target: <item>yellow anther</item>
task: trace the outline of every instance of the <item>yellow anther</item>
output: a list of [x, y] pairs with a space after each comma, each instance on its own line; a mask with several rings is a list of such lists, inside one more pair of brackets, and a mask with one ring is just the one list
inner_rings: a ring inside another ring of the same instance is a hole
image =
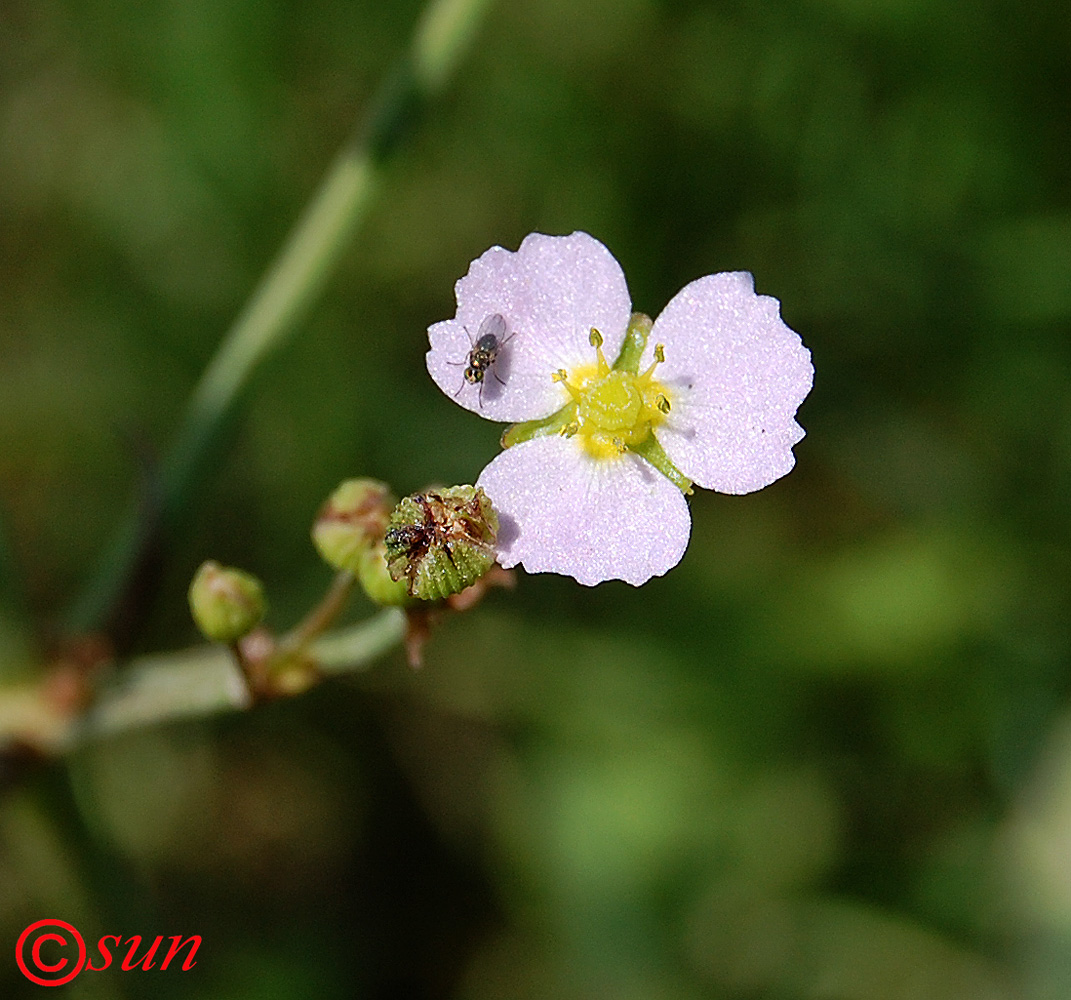
[[656, 368], [659, 364], [664, 363], [664, 346], [660, 343], [655, 346], [654, 353], [654, 359], [651, 365], [639, 377], [643, 380], [650, 381]]
[[568, 381], [568, 372], [564, 369], [559, 369], [551, 375], [552, 381], [561, 384], [569, 393], [575, 402], [580, 402], [582, 395], [581, 391], [575, 386]]
[[671, 407], [668, 399], [664, 394], [659, 393], [656, 398], [656, 406], [659, 411], [664, 414], [669, 414]]
[[579, 422], [573, 421], [562, 427], [559, 433], [564, 437], [571, 437], [579, 431]]
[[596, 349], [597, 367], [597, 375], [601, 377], [606, 375], [611, 371], [611, 367], [607, 362], [602, 349], [603, 342], [603, 338], [601, 334], [596, 328], [592, 327], [589, 334], [589, 343]]

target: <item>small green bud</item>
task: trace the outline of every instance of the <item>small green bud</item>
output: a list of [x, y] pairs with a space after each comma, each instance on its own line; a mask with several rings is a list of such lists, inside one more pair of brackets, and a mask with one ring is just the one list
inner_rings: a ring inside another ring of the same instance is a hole
[[347, 570], [358, 576], [363, 554], [383, 537], [394, 501], [387, 484], [371, 479], [358, 478], [344, 481], [330, 496], [321, 509], [312, 527], [312, 539], [321, 557], [335, 569]]
[[265, 615], [266, 604], [261, 583], [254, 576], [237, 569], [224, 567], [213, 561], [206, 561], [200, 566], [191, 583], [188, 594], [191, 613], [201, 632], [209, 639], [221, 642], [235, 642], [253, 629]]
[[407, 497], [393, 511], [385, 538], [387, 565], [391, 578], [396, 581], [405, 580], [408, 594], [425, 600], [442, 599], [469, 587], [488, 571], [495, 562], [495, 544], [499, 523], [489, 499], [480, 487], [458, 486]]
[[377, 604], [390, 606], [407, 604], [412, 601], [407, 589], [407, 582], [402, 579], [393, 579], [388, 570], [385, 544], [382, 539], [362, 553], [357, 574], [358, 581], [368, 597]]

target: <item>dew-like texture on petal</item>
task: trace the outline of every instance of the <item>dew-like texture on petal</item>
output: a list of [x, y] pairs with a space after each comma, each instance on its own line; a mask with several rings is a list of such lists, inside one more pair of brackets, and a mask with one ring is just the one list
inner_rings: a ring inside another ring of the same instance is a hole
[[555, 436], [536, 438], [503, 451], [483, 470], [478, 481], [489, 496], [499, 516], [498, 557], [506, 569], [521, 563], [529, 573], [550, 572], [567, 575], [588, 586], [616, 578], [637, 586], [671, 569], [683, 556], [690, 534], [690, 513], [682, 492], [644, 460], [630, 453], [616, 459], [595, 461], [574, 440]]
[[[594, 361], [589, 339], [592, 326], [603, 334], [605, 355], [613, 359], [622, 343], [632, 308], [623, 270], [604, 245], [586, 233], [576, 232], [568, 236], [528, 235], [515, 253], [496, 245], [472, 262], [468, 274], [456, 283], [456, 318], [434, 324], [428, 329], [431, 348], [427, 355], [427, 368], [437, 385], [464, 407], [494, 421], [520, 421], [547, 417], [570, 401], [565, 389], [551, 379], [554, 372]], [[463, 374], [483, 322], [495, 314], [503, 316], [507, 330], [497, 358], [480, 384], [469, 384]]]
[[658, 316], [650, 335], [641, 369], [652, 361], [654, 345], [664, 344], [665, 363], [656, 368], [656, 378], [668, 387], [672, 408], [665, 423], [656, 428], [655, 435], [673, 464], [698, 485], [725, 493], [742, 494], [763, 488], [788, 472], [794, 464], [792, 448], [805, 434], [793, 416], [812, 386], [813, 372], [810, 355], [798, 335], [781, 320], [778, 300], [755, 293], [752, 275], [747, 272], [729, 272], [703, 277], [685, 286]]

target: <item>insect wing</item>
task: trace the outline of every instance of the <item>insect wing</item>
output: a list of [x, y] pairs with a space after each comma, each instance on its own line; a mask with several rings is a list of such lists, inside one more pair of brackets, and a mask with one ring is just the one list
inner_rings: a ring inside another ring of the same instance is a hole
[[481, 323], [477, 333], [476, 342], [478, 346], [486, 337], [493, 337], [496, 344], [506, 334], [507, 328], [507, 324], [503, 315], [496, 313], [486, 316]]

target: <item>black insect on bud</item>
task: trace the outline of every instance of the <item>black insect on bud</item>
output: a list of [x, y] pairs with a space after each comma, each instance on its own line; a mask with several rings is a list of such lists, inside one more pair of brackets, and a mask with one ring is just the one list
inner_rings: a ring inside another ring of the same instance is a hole
[[480, 487], [459, 486], [405, 497], [393, 512], [385, 538], [387, 565], [391, 578], [397, 581], [405, 579], [408, 595], [426, 600], [442, 599], [466, 589], [486, 573], [495, 562], [495, 544], [498, 528], [498, 519], [489, 499]]

